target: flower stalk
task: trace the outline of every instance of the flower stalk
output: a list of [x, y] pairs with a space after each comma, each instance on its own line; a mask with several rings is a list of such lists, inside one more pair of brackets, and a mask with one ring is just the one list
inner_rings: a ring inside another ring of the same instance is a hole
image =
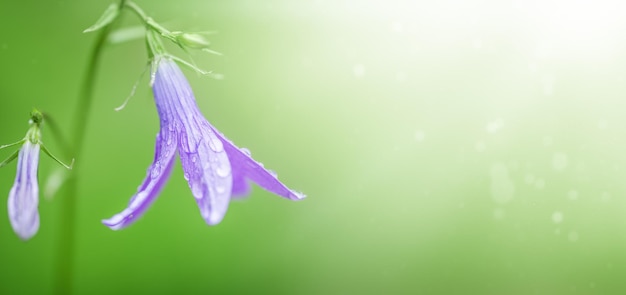
[[[76, 214], [78, 187], [78, 182], [80, 175], [81, 161], [78, 161], [74, 168], [78, 170], [67, 180], [66, 187], [66, 194], [60, 199], [61, 205], [59, 228], [60, 232], [57, 243], [55, 267], [54, 294], [72, 294], [72, 289], [74, 274], [74, 260], [76, 233]], [[75, 111], [73, 124], [74, 128], [71, 134], [71, 138], [73, 145], [71, 152], [77, 160], [81, 158], [84, 144], [84, 140], [86, 133], [86, 129], [94, 93], [94, 86], [100, 62], [100, 58], [108, 37], [112, 30], [112, 23], [120, 17], [118, 15], [113, 19], [108, 21], [99, 31], [94, 45], [89, 56], [89, 60], [84, 77], [79, 91], [78, 100]], [[120, 0], [119, 7], [124, 7], [126, 0]]]

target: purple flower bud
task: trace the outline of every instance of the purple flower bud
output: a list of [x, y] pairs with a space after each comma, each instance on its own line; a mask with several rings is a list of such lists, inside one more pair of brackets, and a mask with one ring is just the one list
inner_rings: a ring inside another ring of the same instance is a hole
[[249, 151], [240, 149], [227, 139], [206, 120], [198, 108], [190, 86], [180, 69], [171, 59], [163, 57], [159, 60], [153, 86], [155, 101], [160, 119], [160, 131], [157, 135], [154, 160], [149, 169], [146, 177], [126, 209], [102, 223], [115, 230], [128, 226], [143, 214], [156, 197], [169, 177], [177, 151], [181, 160], [185, 178], [198, 205], [202, 216], [209, 225], [219, 224], [226, 213], [231, 197], [248, 194], [250, 190], [248, 180], [252, 181], [269, 191], [292, 200], [299, 200], [306, 197], [302, 194], [291, 190], [278, 180], [274, 173], [265, 169], [262, 165], [251, 158]]
[[27, 139], [19, 152], [16, 177], [15, 182], [9, 194], [8, 207], [9, 218], [14, 231], [23, 240], [27, 240], [33, 237], [37, 232], [39, 228], [39, 216], [38, 212], [39, 192], [37, 177], [40, 145], [33, 143]]

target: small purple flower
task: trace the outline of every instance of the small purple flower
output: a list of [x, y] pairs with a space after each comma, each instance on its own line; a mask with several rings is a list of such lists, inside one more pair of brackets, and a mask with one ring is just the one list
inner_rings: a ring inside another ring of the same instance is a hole
[[30, 140], [26, 140], [19, 152], [16, 176], [14, 184], [9, 194], [8, 205], [9, 218], [14, 232], [23, 240], [28, 240], [36, 234], [39, 228], [39, 222], [38, 205], [39, 197], [38, 178], [37, 180], [40, 145], [32, 142]]
[[23, 240], [28, 240], [36, 234], [39, 228], [40, 222], [38, 211], [39, 200], [38, 173], [39, 154], [41, 150], [58, 163], [68, 169], [72, 169], [73, 163], [69, 166], [60, 161], [59, 159], [50, 153], [41, 140], [41, 130], [40, 128], [44, 118], [42, 113], [35, 109], [31, 112], [30, 127], [27, 132], [25, 138], [15, 143], [0, 146], [0, 150], [6, 148], [14, 146], [21, 145], [21, 149], [17, 150], [5, 160], [0, 163], [0, 168], [11, 162], [17, 157], [18, 159], [15, 182], [9, 193], [8, 204], [8, 211], [10, 222], [15, 233]]
[[147, 175], [137, 192], [131, 199], [125, 210], [102, 222], [113, 230], [121, 229], [131, 224], [144, 213], [157, 196], [169, 177], [175, 160], [175, 156], [178, 151], [183, 166], [184, 176], [199, 207], [201, 215], [209, 225], [216, 225], [222, 220], [227, 210], [231, 197], [246, 195], [251, 191], [248, 181], [253, 181], [266, 190], [292, 200], [300, 200], [306, 196], [288, 188], [277, 179], [276, 175], [251, 158], [249, 151], [237, 147], [212, 126], [203, 116], [197, 106], [190, 85], [176, 63], [167, 57], [157, 57], [157, 69], [154, 77], [153, 90], [160, 121], [160, 131], [157, 135], [154, 161], [147, 171]]

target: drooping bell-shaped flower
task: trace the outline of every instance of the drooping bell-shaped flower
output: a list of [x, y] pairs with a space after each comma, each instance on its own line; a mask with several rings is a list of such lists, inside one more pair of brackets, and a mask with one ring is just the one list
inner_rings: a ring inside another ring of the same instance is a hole
[[149, 168], [146, 177], [126, 209], [102, 223], [115, 230], [128, 226], [144, 213], [157, 196], [170, 175], [177, 152], [181, 160], [185, 178], [199, 207], [201, 215], [209, 225], [219, 224], [226, 213], [231, 197], [248, 194], [250, 190], [249, 181], [254, 182], [266, 190], [291, 200], [300, 200], [306, 196], [288, 188], [278, 179], [274, 173], [264, 168], [262, 164], [251, 158], [249, 151], [237, 147], [206, 120], [198, 108], [190, 85], [178, 66], [173, 60], [166, 56], [156, 56], [153, 64], [156, 68], [153, 84], [154, 97], [160, 121], [160, 130], [156, 138], [155, 156], [152, 164]]
[[9, 218], [14, 231], [22, 240], [27, 240], [34, 236], [39, 228], [39, 223], [38, 204], [39, 198], [38, 179], [37, 179], [39, 155], [40, 147], [38, 143], [26, 140], [19, 152], [15, 182], [9, 193], [8, 208]]
[[17, 157], [18, 159], [16, 175], [14, 184], [10, 191], [8, 201], [8, 213], [10, 222], [15, 233], [23, 240], [28, 240], [36, 234], [39, 228], [40, 223], [38, 210], [39, 200], [38, 172], [39, 154], [41, 150], [65, 167], [71, 170], [71, 167], [64, 164], [51, 154], [50, 154], [41, 141], [41, 133], [40, 126], [43, 120], [43, 115], [39, 112], [35, 110], [31, 113], [30, 127], [24, 139], [9, 145], [1, 146], [0, 149], [21, 144], [21, 148], [0, 164], [1, 168]]

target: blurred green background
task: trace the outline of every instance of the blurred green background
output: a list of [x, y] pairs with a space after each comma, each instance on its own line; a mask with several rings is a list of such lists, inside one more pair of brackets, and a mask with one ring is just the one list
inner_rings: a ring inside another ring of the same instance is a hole
[[[146, 76], [140, 82], [137, 93], [123, 112], [115, 112], [143, 71], [147, 56], [141, 39], [105, 48], [90, 116], [81, 173], [74, 290], [81, 294], [626, 294], [626, 118], [624, 114], [626, 87], [626, 5], [618, 1], [454, 1], [351, 1], [307, 0], [155, 1], [137, 0], [147, 13], [172, 30], [220, 31], [211, 37], [213, 48], [225, 56], [192, 53], [193, 60], [202, 68], [225, 74], [225, 80], [214, 80], [185, 70], [204, 114], [210, 122], [240, 146], [249, 148], [257, 160], [276, 171], [287, 185], [310, 196], [302, 202], [290, 202], [256, 187], [249, 199], [232, 203], [222, 224], [209, 228], [202, 219], [178, 164], [162, 194], [140, 221], [125, 230], [114, 232], [99, 223], [124, 208], [144, 176], [153, 156], [158, 119]], [[0, 144], [23, 138], [32, 106], [52, 114], [63, 130], [70, 130], [79, 86], [95, 35], [80, 33], [98, 18], [111, 1], [0, 1]], [[40, 232], [25, 244], [12, 231], [5, 209], [0, 210], [0, 294], [47, 294], [51, 293], [62, 194], [49, 201], [43, 196], [44, 184], [57, 165], [42, 155], [39, 176], [41, 185]], [[0, 170], [0, 189], [7, 197], [15, 176], [15, 163]], [[62, 148], [47, 128], [43, 139], [54, 153], [63, 154]], [[123, 26], [138, 25], [135, 16], [126, 13]], [[170, 46], [182, 58], [189, 57]]]

